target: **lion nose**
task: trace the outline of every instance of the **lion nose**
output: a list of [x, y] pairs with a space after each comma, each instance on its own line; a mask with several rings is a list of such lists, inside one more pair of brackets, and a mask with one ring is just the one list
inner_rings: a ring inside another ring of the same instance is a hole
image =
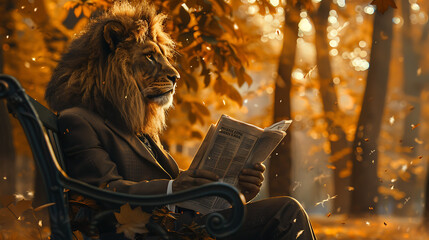
[[178, 74], [173, 74], [175, 75], [170, 75], [166, 77], [169, 79], [174, 85], [179, 78], [180, 80], [180, 75]]

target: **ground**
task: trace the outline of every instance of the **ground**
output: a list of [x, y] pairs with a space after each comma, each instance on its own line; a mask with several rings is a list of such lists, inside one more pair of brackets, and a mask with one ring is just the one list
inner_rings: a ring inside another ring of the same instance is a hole
[[379, 216], [363, 218], [348, 218], [345, 216], [312, 216], [311, 219], [312, 224], [318, 240], [346, 240], [350, 239], [357, 240], [403, 240], [407, 239], [418, 240], [429, 240], [429, 232], [421, 225], [421, 219], [411, 218], [396, 218]]

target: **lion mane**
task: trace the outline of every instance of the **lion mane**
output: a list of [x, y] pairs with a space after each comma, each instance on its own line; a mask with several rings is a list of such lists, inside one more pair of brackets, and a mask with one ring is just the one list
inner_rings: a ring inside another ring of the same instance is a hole
[[[54, 71], [46, 90], [45, 97], [51, 109], [58, 112], [71, 107], [83, 107], [97, 113], [103, 117], [120, 123], [136, 134], [147, 134], [159, 141], [158, 136], [165, 126], [165, 112], [171, 105], [175, 84], [176, 77], [179, 78], [177, 71], [171, 66], [168, 60], [173, 54], [174, 41], [163, 31], [163, 24], [166, 16], [162, 14], [157, 14], [154, 7], [146, 2], [138, 2], [131, 4], [127, 2], [119, 1], [108, 11], [90, 21], [83, 31], [78, 34], [72, 41], [67, 51], [62, 57]], [[171, 95], [165, 98], [166, 93]]]

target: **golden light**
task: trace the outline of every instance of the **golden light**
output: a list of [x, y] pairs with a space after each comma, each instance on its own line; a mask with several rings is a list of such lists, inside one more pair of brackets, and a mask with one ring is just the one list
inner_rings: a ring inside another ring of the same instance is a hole
[[337, 56], [338, 54], [338, 50], [336, 49], [331, 49], [329, 53], [331, 57], [332, 56]]
[[361, 40], [359, 43], [359, 46], [362, 48], [366, 47], [367, 43], [365, 41]]
[[373, 6], [369, 5], [364, 7], [364, 11], [365, 13], [370, 15], [374, 14], [375, 10]]
[[333, 83], [337, 85], [340, 84], [340, 78], [338, 77], [334, 77], [333, 79]]
[[330, 46], [333, 47], [337, 47], [338, 46], [338, 42], [335, 40], [331, 40], [329, 43]]
[[294, 70], [292, 74], [292, 77], [297, 80], [299, 81], [303, 79], [304, 78], [304, 74], [301, 69], [298, 68]]
[[343, 93], [345, 94], [341, 94], [339, 98], [339, 104], [341, 108], [345, 110], [349, 110], [353, 109], [354, 105], [354, 101], [352, 97], [350, 95]]
[[332, 24], [337, 23], [337, 21], [338, 21], [336, 17], [331, 15], [331, 16], [328, 17], [328, 22]]
[[308, 18], [302, 18], [300, 22], [299, 23], [299, 29], [303, 32], [307, 33], [311, 32], [312, 28], [312, 24], [310, 22]]
[[345, 7], [345, 0], [338, 0], [336, 1], [338, 6], [341, 7]]
[[273, 16], [269, 14], [265, 16], [264, 19], [267, 23], [271, 23], [273, 20]]
[[361, 51], [359, 54], [360, 57], [362, 58], [366, 58], [368, 54], [367, 53], [366, 51]]
[[249, 15], [253, 15], [255, 14], [259, 11], [259, 7], [255, 5], [251, 5], [251, 7], [250, 5], [248, 9], [248, 13]]
[[279, 4], [279, 0], [270, 0], [271, 5], [274, 5], [272, 6], [277, 7]]
[[419, 11], [420, 10], [420, 6], [416, 3], [412, 3], [414, 4], [411, 4], [411, 9], [415, 11]]
[[331, 39], [337, 36], [338, 35], [338, 31], [335, 29], [331, 29], [333, 30], [329, 31], [328, 36], [329, 39]]

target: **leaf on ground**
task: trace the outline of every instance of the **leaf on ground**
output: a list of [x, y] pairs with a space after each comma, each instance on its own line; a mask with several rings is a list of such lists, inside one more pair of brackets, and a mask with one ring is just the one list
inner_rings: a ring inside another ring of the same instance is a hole
[[32, 201], [28, 200], [20, 200], [15, 204], [11, 204], [7, 207], [18, 217], [21, 216], [23, 212], [27, 210], [32, 209]]
[[375, 5], [377, 7], [377, 11], [383, 14], [388, 10], [389, 6], [393, 8], [397, 8], [397, 7], [394, 0], [373, 0], [371, 3], [371, 5]]
[[145, 226], [149, 221], [151, 214], [142, 211], [140, 206], [132, 210], [128, 203], [120, 207], [120, 213], [114, 213], [117, 220], [119, 224], [116, 231], [118, 233], [124, 233], [125, 237], [132, 239], [134, 239], [136, 233], [140, 234], [149, 232], [148, 231]]

